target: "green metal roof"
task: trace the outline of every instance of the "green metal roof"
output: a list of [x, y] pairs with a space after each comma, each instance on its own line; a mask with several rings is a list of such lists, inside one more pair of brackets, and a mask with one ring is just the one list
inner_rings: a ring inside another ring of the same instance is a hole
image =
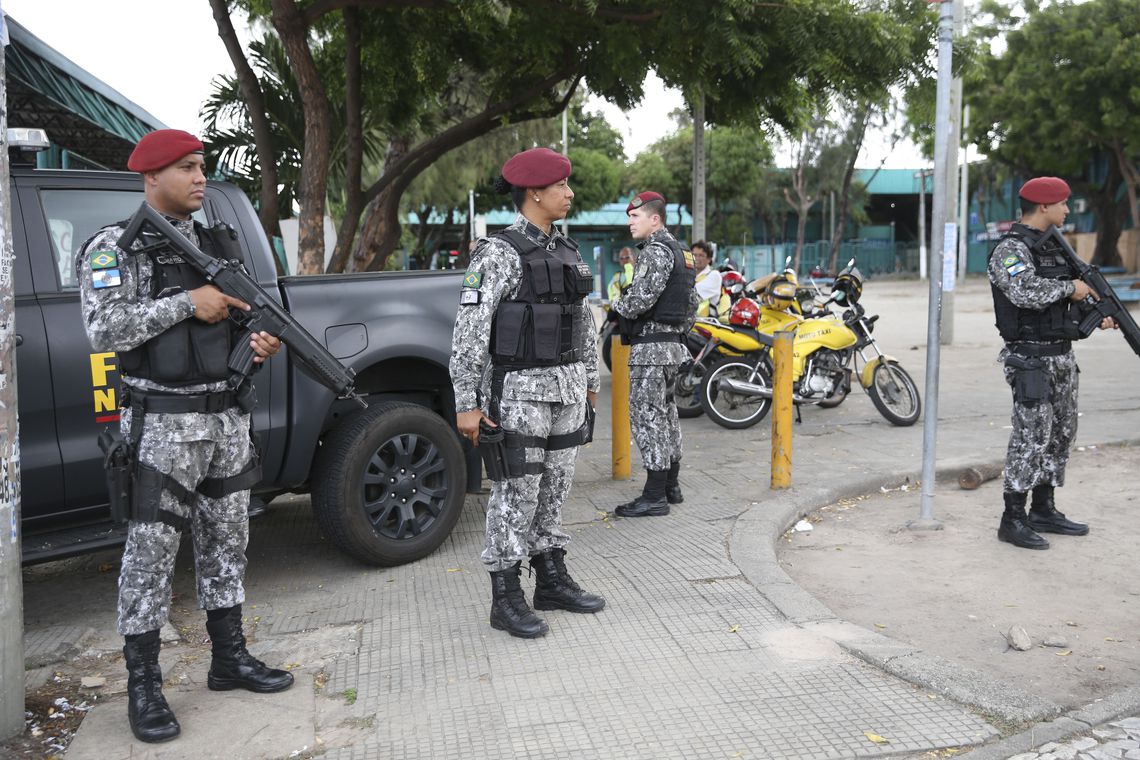
[[136, 142], [147, 132], [166, 127], [161, 121], [50, 47], [9, 16], [5, 19], [11, 43], [6, 50], [6, 63], [9, 127], [45, 128], [53, 145], [78, 154], [107, 168], [125, 170], [127, 159]]
[[[919, 191], [919, 181], [916, 175], [920, 169], [857, 169], [855, 175], [855, 179], [866, 186], [870, 195], [917, 195]], [[926, 192], [932, 192], [933, 184], [932, 176], [926, 178]]]

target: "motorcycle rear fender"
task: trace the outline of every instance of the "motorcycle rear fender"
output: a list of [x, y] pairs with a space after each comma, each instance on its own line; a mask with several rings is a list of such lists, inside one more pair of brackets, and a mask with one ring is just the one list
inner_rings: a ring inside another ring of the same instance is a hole
[[899, 362], [894, 357], [887, 355], [882, 355], [873, 359], [866, 363], [862, 370], [859, 378], [861, 386], [865, 389], [869, 388], [873, 381], [873, 375], [876, 367], [881, 363], [891, 363], [896, 364]]

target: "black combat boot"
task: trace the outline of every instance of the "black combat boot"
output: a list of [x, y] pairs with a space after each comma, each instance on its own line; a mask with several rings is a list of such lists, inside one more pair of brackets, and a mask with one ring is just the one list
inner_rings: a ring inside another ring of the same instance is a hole
[[554, 548], [545, 552], [532, 556], [529, 561], [536, 574], [536, 587], [534, 595], [534, 608], [538, 610], [560, 609], [580, 613], [596, 613], [605, 607], [605, 601], [603, 597], [584, 591], [570, 576], [565, 565], [565, 550], [561, 548]]
[[673, 461], [667, 474], [666, 487], [666, 499], [669, 504], [678, 504], [683, 502], [684, 498], [679, 483], [679, 479], [680, 461]]
[[641, 496], [634, 500], [617, 506], [614, 511], [616, 515], [624, 517], [657, 516], [669, 515], [670, 507], [666, 497], [666, 485], [668, 474], [667, 470], [660, 471], [647, 471], [647, 479]]
[[1049, 543], [1026, 524], [1025, 504], [1027, 495], [1022, 492], [1007, 492], [1003, 494], [1005, 506], [998, 531], [998, 539], [1022, 548], [1043, 550], [1049, 548]]
[[128, 672], [128, 714], [129, 724], [135, 737], [141, 741], [152, 743], [168, 741], [180, 735], [180, 726], [162, 693], [162, 675], [158, 660], [161, 643], [158, 630], [127, 637], [123, 651]]
[[1080, 536], [1087, 535], [1089, 531], [1088, 525], [1075, 522], [1070, 520], [1062, 513], [1056, 510], [1054, 503], [1054, 487], [1050, 485], [1039, 485], [1033, 489], [1032, 494], [1031, 506], [1026, 521], [1027, 526], [1039, 533], [1053, 533], [1065, 535]]
[[212, 642], [212, 661], [208, 676], [208, 689], [218, 691], [240, 688], [259, 693], [270, 693], [282, 691], [290, 687], [294, 681], [293, 675], [284, 670], [270, 668], [247, 652], [242, 626], [242, 613], [241, 604], [230, 608], [208, 611], [207, 630]]
[[513, 636], [525, 638], [535, 638], [545, 635], [548, 631], [548, 625], [532, 611], [526, 602], [520, 582], [521, 562], [517, 562], [506, 570], [490, 572], [493, 596], [490, 617], [490, 627], [499, 630], [504, 630]]

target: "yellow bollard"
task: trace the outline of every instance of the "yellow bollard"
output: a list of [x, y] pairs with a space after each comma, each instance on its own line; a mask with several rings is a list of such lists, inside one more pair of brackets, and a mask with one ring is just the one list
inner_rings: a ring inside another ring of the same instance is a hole
[[771, 481], [771, 490], [786, 489], [791, 486], [792, 461], [793, 363], [793, 347], [794, 331], [781, 331], [774, 334], [775, 342], [772, 353], [774, 365], [772, 406]]
[[612, 383], [611, 388], [612, 428], [612, 480], [627, 480], [631, 478], [631, 433], [629, 411], [629, 394], [630, 386], [628, 361], [631, 347], [622, 343], [620, 336], [615, 334], [611, 338]]

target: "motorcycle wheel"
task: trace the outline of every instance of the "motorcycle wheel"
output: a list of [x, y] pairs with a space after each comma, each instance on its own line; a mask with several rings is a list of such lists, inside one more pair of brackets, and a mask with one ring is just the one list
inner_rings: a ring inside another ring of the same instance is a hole
[[871, 385], [867, 389], [869, 395], [876, 408], [888, 421], [897, 426], [911, 426], [917, 421], [921, 408], [920, 396], [916, 385], [908, 373], [897, 364], [892, 362], [882, 362], [875, 367]]
[[702, 379], [700, 390], [700, 404], [706, 415], [719, 425], [731, 429], [743, 429], [753, 426], [766, 416], [771, 407], [771, 399], [719, 389], [719, 382], [723, 379], [731, 379], [771, 387], [771, 374], [763, 362], [753, 378], [753, 364], [730, 358], [711, 366]]
[[703, 411], [700, 402], [701, 381], [707, 369], [703, 363], [694, 366], [692, 362], [687, 362], [679, 368], [674, 390], [674, 396], [679, 418], [693, 418], [701, 415]]

